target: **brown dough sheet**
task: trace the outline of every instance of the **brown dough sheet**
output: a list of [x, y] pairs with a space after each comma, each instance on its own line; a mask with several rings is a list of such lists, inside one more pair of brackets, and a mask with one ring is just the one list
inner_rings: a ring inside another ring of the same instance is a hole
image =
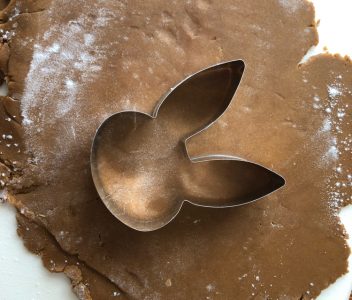
[[[41, 254], [46, 267], [53, 271], [64, 272], [70, 276], [77, 295], [82, 299], [231, 299], [310, 299], [346, 272], [349, 250], [345, 241], [345, 234], [337, 215], [339, 208], [351, 202], [351, 181], [347, 178], [351, 171], [351, 102], [352, 68], [350, 62], [340, 57], [321, 55], [300, 66], [299, 62], [311, 46], [317, 42], [313, 5], [307, 2], [292, 0], [247, 1], [233, 0], [211, 1], [108, 1], [101, 0], [73, 1], [13, 1], [1, 12], [2, 28], [16, 33], [0, 47], [1, 67], [8, 80], [9, 96], [1, 98], [0, 122], [1, 134], [13, 136], [0, 141], [0, 167], [7, 172], [3, 180], [11, 194], [10, 200], [19, 210], [19, 232], [29, 250]], [[109, 115], [124, 109], [134, 109], [150, 113], [162, 95], [172, 86], [189, 74], [215, 63], [241, 58], [246, 61], [246, 69], [242, 82], [230, 107], [216, 124], [189, 142], [188, 149], [191, 155], [230, 154], [256, 162], [281, 174], [286, 180], [286, 186], [259, 202], [238, 208], [224, 209], [201, 208], [185, 204], [176, 219], [162, 229], [147, 233], [137, 232], [122, 224], [110, 214], [97, 195], [90, 174], [89, 151], [96, 128]]]

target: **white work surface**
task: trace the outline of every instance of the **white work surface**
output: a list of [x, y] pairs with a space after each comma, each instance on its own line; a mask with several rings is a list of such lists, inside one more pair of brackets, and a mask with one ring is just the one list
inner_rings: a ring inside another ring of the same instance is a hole
[[[1, 204], [0, 210], [0, 300], [73, 300], [77, 299], [71, 290], [70, 282], [66, 276], [62, 274], [52, 274], [43, 267], [41, 259], [27, 251], [16, 233], [16, 229], [15, 210], [7, 204]], [[317, 47], [312, 47], [302, 61], [303, 62], [309, 57], [324, 52], [323, 47], [326, 46], [331, 53], [338, 53], [352, 57], [352, 20], [351, 16], [352, 8], [352, 0], [313, 0], [316, 10], [316, 19], [321, 21], [318, 28], [320, 41]], [[341, 277], [332, 285], [321, 293], [317, 300], [348, 300], [350, 294], [352, 289], [352, 256], [349, 257], [349, 273]], [[352, 250], [352, 204], [342, 210], [340, 214], [341, 220], [351, 238], [348, 241]], [[291, 1], [300, 1], [298, 0], [277, 0], [284, 4]]]

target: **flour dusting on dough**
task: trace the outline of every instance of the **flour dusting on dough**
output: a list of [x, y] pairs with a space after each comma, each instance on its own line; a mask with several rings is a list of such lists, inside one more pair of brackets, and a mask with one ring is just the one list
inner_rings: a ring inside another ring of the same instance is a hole
[[329, 199], [329, 204], [333, 212], [337, 214], [337, 211], [350, 197], [347, 192], [347, 187], [351, 186], [351, 181], [348, 177], [350, 166], [343, 165], [340, 159], [343, 155], [351, 152], [352, 140], [351, 132], [343, 139], [339, 138], [343, 132], [343, 128], [347, 119], [345, 118], [348, 105], [342, 102], [341, 97], [348, 91], [339, 80], [341, 77], [337, 76], [333, 83], [329, 84], [327, 87], [328, 102], [324, 107], [324, 113], [327, 115], [319, 132], [327, 135], [327, 140], [326, 151], [322, 158], [322, 163], [331, 167], [334, 169], [333, 175], [326, 179], [326, 186]]
[[319, 144], [322, 145], [322, 150], [319, 164], [322, 169], [332, 169], [332, 174], [325, 180], [325, 189], [328, 196], [328, 203], [333, 214], [337, 215], [339, 208], [352, 199], [348, 193], [348, 189], [351, 185], [351, 181], [347, 175], [351, 173], [350, 166], [343, 165], [344, 157], [351, 152], [352, 140], [351, 132], [346, 135], [343, 129], [349, 121], [347, 115], [348, 104], [342, 98], [343, 96], [351, 93], [341, 82], [341, 76], [335, 76], [331, 83], [326, 86], [326, 98], [324, 101], [315, 95], [312, 102], [313, 108], [323, 113], [325, 117], [320, 128], [317, 133], [316, 138], [320, 140]]
[[295, 13], [301, 6], [301, 1], [299, 0], [279, 0], [279, 4], [284, 8], [290, 13]]
[[[42, 131], [48, 130], [52, 126], [55, 130], [55, 125], [59, 122], [68, 124], [65, 130], [57, 130], [56, 144], [52, 146], [56, 151], [54, 159], [58, 160], [70, 152], [70, 148], [77, 138], [76, 133], [84, 129], [80, 115], [83, 106], [89, 106], [89, 99], [82, 97], [83, 86], [92, 85], [99, 75], [106, 56], [106, 45], [98, 43], [98, 38], [103, 26], [112, 18], [111, 13], [105, 10], [99, 9], [94, 22], [84, 15], [78, 16], [76, 20], [71, 20], [64, 26], [53, 26], [40, 37], [36, 41], [29, 71], [27, 75], [24, 93], [21, 103], [21, 107], [25, 132], [28, 138], [28, 148], [36, 157], [38, 161], [44, 162], [54, 161], [48, 155], [47, 151], [42, 150], [36, 140]], [[58, 36], [57, 40], [52, 41], [51, 36]], [[53, 9], [47, 12], [52, 15], [55, 10]], [[40, 114], [35, 113], [40, 106]], [[89, 27], [90, 33], [83, 29]]]

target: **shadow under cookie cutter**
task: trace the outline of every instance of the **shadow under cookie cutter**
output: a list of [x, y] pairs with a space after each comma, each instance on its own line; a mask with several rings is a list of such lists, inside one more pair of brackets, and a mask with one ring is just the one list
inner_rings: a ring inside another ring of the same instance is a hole
[[136, 111], [124, 111], [114, 114], [106, 119], [97, 130], [91, 149], [91, 170], [94, 183], [101, 199], [114, 216], [130, 227], [140, 231], [150, 231], [158, 229], [169, 223], [179, 212], [184, 201], [200, 206], [220, 208], [238, 206], [260, 199], [284, 185], [285, 181], [281, 176], [264, 167], [237, 157], [225, 155], [211, 155], [193, 158], [189, 157], [187, 150], [187, 141], [213, 124], [225, 111], [229, 105], [241, 80], [245, 65], [241, 59], [214, 65], [189, 76], [169, 91], [157, 105], [152, 115]]

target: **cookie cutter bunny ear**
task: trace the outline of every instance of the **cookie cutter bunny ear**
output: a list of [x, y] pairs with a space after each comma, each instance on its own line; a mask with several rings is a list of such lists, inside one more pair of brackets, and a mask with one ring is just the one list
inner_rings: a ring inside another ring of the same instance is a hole
[[155, 230], [164, 226], [176, 217], [184, 201], [201, 206], [221, 208], [241, 205], [258, 200], [286, 184], [284, 179], [276, 173], [260, 165], [232, 156], [217, 154], [194, 158], [189, 157], [186, 146], [189, 139], [211, 126], [225, 111], [230, 104], [244, 72], [244, 61], [236, 60], [215, 65], [200, 71], [188, 77], [173, 88], [163, 97], [156, 107], [152, 115], [135, 111], [125, 111], [114, 114], [105, 120], [97, 130], [91, 149], [91, 170], [94, 183], [101, 199], [114, 216], [130, 227], [140, 231], [148, 231]]

